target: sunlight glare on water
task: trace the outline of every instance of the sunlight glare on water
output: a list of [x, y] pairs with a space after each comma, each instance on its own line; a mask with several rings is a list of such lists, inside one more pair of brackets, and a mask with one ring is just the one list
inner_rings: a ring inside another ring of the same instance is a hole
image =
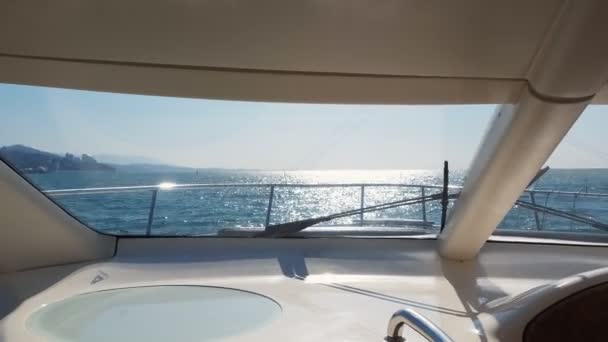
[[[175, 184], [222, 184], [227, 183], [250, 184], [278, 184], [274, 192], [272, 212], [270, 219], [271, 224], [337, 213], [361, 207], [361, 186], [335, 187], [280, 187], [281, 184], [382, 184], [442, 185], [442, 170], [333, 170], [328, 171], [204, 171], [196, 173], [144, 174], [126, 173], [117, 178], [107, 173], [87, 174], [85, 179], [79, 179], [80, 174], [74, 174], [69, 180], [74, 183], [69, 187], [76, 187], [100, 183], [111, 186], [160, 184], [151, 233], [161, 235], [202, 235], [213, 234], [220, 228], [263, 227], [265, 223], [270, 190], [268, 186], [252, 187], [189, 189], [174, 189]], [[147, 222], [151, 193], [124, 193], [89, 196], [59, 197], [58, 201], [92, 227], [106, 231], [123, 234], [144, 234]], [[365, 206], [421, 196], [419, 187], [370, 186], [365, 187]], [[422, 219], [421, 204], [365, 214], [364, 219], [406, 218], [418, 220]], [[65, 187], [66, 177], [57, 178], [58, 174], [33, 175], [48, 188]], [[427, 203], [428, 219], [436, 221], [440, 212], [438, 202]], [[333, 221], [327, 224], [352, 224], [361, 219], [357, 215]], [[453, 171], [451, 179], [451, 184], [460, 184], [462, 180], [461, 171]], [[427, 189], [427, 196], [436, 189]]]

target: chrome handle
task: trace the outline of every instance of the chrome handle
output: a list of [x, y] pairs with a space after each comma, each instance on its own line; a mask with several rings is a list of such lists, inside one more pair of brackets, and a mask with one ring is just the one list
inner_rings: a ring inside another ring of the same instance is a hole
[[425, 317], [410, 309], [403, 309], [405, 310], [400, 310], [394, 313], [390, 319], [388, 324], [386, 342], [401, 342], [406, 340], [401, 335], [401, 331], [404, 323], [427, 339], [428, 341], [439, 342], [451, 342], [452, 340], [440, 329]]

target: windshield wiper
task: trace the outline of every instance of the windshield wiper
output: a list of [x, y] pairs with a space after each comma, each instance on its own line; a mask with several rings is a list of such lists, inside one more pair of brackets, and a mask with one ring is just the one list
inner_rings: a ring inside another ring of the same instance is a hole
[[543, 167], [545, 168], [541, 168], [529, 183], [526, 188], [527, 189], [531, 187], [533, 185], [550, 170], [550, 167], [548, 166]]
[[515, 204], [520, 206], [523, 208], [529, 209], [534, 211], [541, 212], [560, 217], [576, 222], [590, 225], [590, 226], [601, 230], [608, 231], [608, 225], [598, 220], [594, 217], [590, 216], [587, 217], [575, 214], [562, 210], [548, 207], [528, 202], [527, 201], [517, 200]]
[[[439, 193], [431, 195], [389, 202], [358, 209], [350, 210], [330, 215], [322, 216], [273, 225], [269, 225], [263, 232], [256, 234], [256, 237], [284, 237], [296, 233], [319, 223], [330, 221], [336, 219], [355, 215], [409, 205], [422, 203], [424, 202], [442, 199], [444, 193]], [[451, 198], [456, 198], [457, 194], [447, 196]]]
[[[521, 200], [517, 200], [515, 204], [527, 209], [532, 210], [536, 212], [541, 212], [571, 220], [577, 222], [590, 225], [590, 226], [601, 230], [608, 231], [608, 224], [604, 223], [600, 221], [596, 218], [592, 216], [586, 217], [562, 210], [557, 209]], [[538, 180], [545, 174], [549, 171], [550, 167], [546, 166], [538, 171], [538, 172], [528, 185], [527, 189], [531, 187]]]

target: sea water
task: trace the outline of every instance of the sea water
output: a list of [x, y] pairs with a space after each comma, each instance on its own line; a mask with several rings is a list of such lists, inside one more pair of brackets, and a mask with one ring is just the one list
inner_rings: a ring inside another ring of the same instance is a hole
[[[383, 183], [439, 186], [443, 183], [441, 170], [356, 170], [288, 171], [194, 170], [190, 172], [59, 172], [44, 174], [31, 174], [27, 176], [41, 190], [123, 186], [154, 185], [162, 183], [247, 184], [290, 184], [359, 183], [372, 184]], [[212, 235], [222, 228], [263, 227], [266, 223], [270, 189], [268, 186], [254, 187], [224, 187], [182, 190], [178, 189], [158, 191], [150, 233], [156, 235]], [[93, 229], [114, 234], [145, 234], [148, 223], [152, 191], [51, 197], [68, 212]], [[608, 197], [590, 197], [587, 193], [608, 193], [608, 169], [569, 170], [552, 169], [533, 185], [536, 190], [575, 192], [581, 195], [562, 195], [555, 193], [537, 193], [534, 199], [536, 204], [550, 207], [608, 222]], [[278, 223], [361, 208], [361, 186], [320, 188], [288, 187], [277, 186], [274, 191], [270, 224]], [[503, 229], [532, 229], [580, 231], [599, 231], [589, 226], [549, 215], [514, 206], [499, 226]], [[438, 200], [427, 203], [400, 207], [365, 214], [364, 220], [421, 220], [425, 217], [437, 227], [441, 217], [441, 206]], [[364, 191], [364, 206], [422, 196], [418, 187], [367, 186]], [[450, 185], [463, 185], [465, 172], [456, 170], [450, 173]], [[356, 215], [330, 222], [339, 225], [358, 224], [360, 217]], [[425, 195], [436, 193], [441, 189], [425, 189]], [[530, 195], [524, 194], [521, 199], [531, 202]]]

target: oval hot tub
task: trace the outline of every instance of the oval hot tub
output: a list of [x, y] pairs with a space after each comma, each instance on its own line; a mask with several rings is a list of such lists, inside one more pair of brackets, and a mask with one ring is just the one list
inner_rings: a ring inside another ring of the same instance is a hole
[[100, 342], [114, 341], [194, 341], [215, 340], [245, 333], [264, 326], [280, 316], [281, 308], [278, 303], [267, 297], [250, 292], [226, 288], [199, 286], [149, 286], [108, 290], [79, 295], [41, 307], [27, 320], [27, 327], [34, 334], [45, 337], [51, 341], [82, 341]]

